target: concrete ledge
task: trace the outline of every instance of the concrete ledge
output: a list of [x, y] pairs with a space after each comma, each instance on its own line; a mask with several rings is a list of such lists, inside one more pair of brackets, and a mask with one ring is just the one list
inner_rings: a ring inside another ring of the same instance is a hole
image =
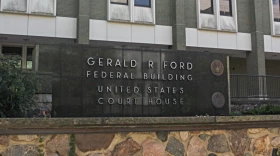
[[188, 117], [116, 117], [112, 118], [108, 117], [100, 118], [30, 118], [6, 118], [0, 119], [0, 134], [41, 134], [62, 133], [89, 133], [122, 132], [141, 132], [164, 131], [185, 131], [208, 130], [231, 129], [258, 128], [265, 128], [280, 127], [280, 115], [264, 115], [262, 116], [216, 116], [218, 117], [210, 116]]
[[0, 128], [18, 128], [19, 126], [22, 128], [49, 128], [53, 126], [56, 127], [71, 127], [76, 126], [74, 127], [93, 126], [110, 126], [117, 125], [121, 126], [126, 125], [124, 126], [135, 125], [167, 125], [165, 124], [172, 125], [188, 124], [201, 123], [214, 123], [215, 121], [215, 117], [207, 116], [203, 116], [205, 117], [114, 117], [92, 118], [6, 118], [0, 119]]
[[218, 123], [223, 122], [259, 122], [276, 121], [280, 121], [280, 115], [256, 115], [254, 116], [218, 116], [214, 118], [216, 118], [216, 122]]

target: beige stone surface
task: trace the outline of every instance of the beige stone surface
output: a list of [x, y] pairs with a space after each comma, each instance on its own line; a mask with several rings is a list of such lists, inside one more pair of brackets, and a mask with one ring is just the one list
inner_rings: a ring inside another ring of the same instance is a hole
[[266, 130], [262, 128], [256, 128], [254, 129], [248, 129], [248, 133], [252, 134], [261, 133], [259, 132]]
[[10, 137], [12, 138], [11, 139], [15, 141], [27, 141], [28, 142], [36, 140], [38, 137], [37, 135], [14, 135]]
[[[280, 136], [278, 127], [273, 127], [269, 128], [255, 128], [235, 130], [225, 130], [181, 131], [169, 131], [166, 133], [167, 137], [167, 141], [162, 141], [156, 136], [156, 132], [126, 132], [114, 134], [112, 138], [106, 141], [106, 138], [110, 137], [110, 133], [103, 133], [75, 134], [76, 155], [79, 156], [180, 156], [260, 156], [271, 156], [273, 148], [280, 148]], [[57, 135], [39, 135], [20, 135], [0, 136], [0, 155], [4, 156], [22, 156], [22, 153], [27, 152], [36, 156], [38, 155], [38, 149], [43, 149], [44, 156], [68, 156], [69, 150], [70, 136], [69, 134]], [[103, 146], [101, 148], [92, 148], [99, 146]], [[106, 147], [104, 146], [104, 142], [106, 143]], [[30, 146], [32, 150], [28, 150]], [[14, 154], [19, 153], [18, 155]]]
[[180, 137], [182, 141], [185, 141], [189, 138], [190, 132], [186, 131], [183, 131], [179, 132]]
[[250, 144], [249, 151], [253, 151], [254, 147], [254, 146], [256, 139], [251, 139]]
[[212, 130], [210, 134], [213, 135], [224, 134], [225, 132], [225, 130]]
[[271, 145], [274, 147], [280, 147], [280, 137], [274, 137], [273, 139], [272, 137]]
[[257, 139], [256, 140], [254, 144], [254, 155], [258, 155], [269, 156], [271, 152], [272, 148], [270, 146], [270, 140], [269, 136], [265, 136]]
[[58, 134], [60, 135], [56, 135], [54, 138], [47, 142], [47, 146], [46, 147], [48, 151], [49, 149], [49, 151], [54, 153], [58, 152], [60, 156], [68, 156], [68, 155], [70, 148], [69, 144], [70, 142], [70, 136], [66, 134], [61, 134], [63, 135]]
[[47, 151], [48, 152], [45, 152], [44, 156], [60, 156], [56, 153]]
[[237, 156], [232, 153], [225, 153], [221, 155], [226, 156]]
[[87, 156], [111, 156], [111, 153], [107, 152], [103, 153], [92, 153]]
[[228, 134], [229, 144], [231, 149], [235, 156], [243, 156], [243, 155], [245, 151], [249, 146], [250, 144], [250, 140], [247, 135], [247, 131], [245, 130], [230, 130], [229, 132], [228, 130]]
[[0, 147], [3, 146], [8, 146], [9, 144], [9, 137], [4, 135], [0, 136]]

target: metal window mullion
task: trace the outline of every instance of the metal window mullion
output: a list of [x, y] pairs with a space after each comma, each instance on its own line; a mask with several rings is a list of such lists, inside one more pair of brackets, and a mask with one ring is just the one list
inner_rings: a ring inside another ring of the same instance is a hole
[[156, 8], [155, 4], [156, 6], [155, 1], [156, 0], [151, 0], [150, 3], [152, 3], [151, 6], [152, 11], [153, 15], [153, 24], [156, 24], [156, 14], [155, 16], [156, 11], [155, 8]]
[[215, 13], [214, 8], [214, 0], [211, 0], [211, 12], [214, 16]]
[[57, 9], [56, 11], [57, 4], [57, 0], [53, 0], [54, 2], [54, 12], [53, 13], [55, 17], [56, 15]]
[[0, 11], [2, 11], [2, 4], [3, 0], [0, 0]]
[[275, 35], [275, 29], [274, 22], [275, 22], [274, 18], [274, 14], [273, 1], [271, 0], [269, 0], [269, 6], [270, 12], [270, 16], [271, 30], [271, 35]]
[[26, 8], [27, 6], [26, 11], [27, 14], [31, 14], [30, 7], [30, 5], [31, 1], [30, 3], [31, 0], [26, 0], [27, 5]]
[[232, 0], [229, 0], [229, 6], [230, 16], [233, 16], [233, 11], [232, 4]]
[[110, 4], [111, 0], [107, 0], [107, 20], [110, 20], [111, 19], [110, 12], [111, 14], [110, 10], [111, 6], [110, 8], [111, 2]]
[[201, 10], [200, 1], [202, 0], [198, 0], [196, 1], [197, 13], [197, 28], [201, 28], [201, 20], [200, 22], [201, 16]]
[[232, 16], [234, 20], [235, 26], [236, 27], [235, 32], [238, 32], [238, 28], [237, 13], [237, 4], [236, 0], [231, 0], [231, 6], [232, 12]]
[[135, 8], [134, 4], [134, 0], [130, 0], [129, 3], [130, 1], [129, 5], [130, 9], [130, 22], [135, 22], [134, 19], [134, 9], [135, 11], [134, 6]]
[[215, 0], [215, 1], [214, 5], [215, 3], [214, 8], [214, 15], [216, 19], [217, 30], [221, 30], [220, 23], [220, 5], [219, 0]]
[[21, 59], [22, 63], [21, 64], [23, 69], [26, 69], [27, 67], [26, 63], [27, 57], [27, 47], [28, 46], [24, 45], [22, 47], [22, 58]]
[[2, 55], [2, 44], [0, 44], [0, 58]]

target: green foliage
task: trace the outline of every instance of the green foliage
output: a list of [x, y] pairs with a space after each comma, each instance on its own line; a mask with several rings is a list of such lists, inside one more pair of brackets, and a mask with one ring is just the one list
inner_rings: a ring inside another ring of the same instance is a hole
[[68, 155], [71, 156], [75, 156], [75, 136], [76, 135], [72, 134], [70, 136], [70, 140], [69, 147], [70, 145], [70, 150]]
[[256, 108], [245, 112], [242, 112], [242, 114], [251, 115], [265, 115], [276, 114], [280, 114], [280, 106], [277, 106], [267, 105], [265, 106], [260, 108]]
[[38, 87], [37, 83], [35, 79], [35, 75], [34, 73], [23, 70], [19, 67], [20, 61], [20, 57], [10, 56], [0, 56], [0, 117], [26, 117], [28, 112], [34, 104], [34, 96]]
[[43, 151], [43, 150], [39, 148], [38, 151], [39, 156], [44, 156]]

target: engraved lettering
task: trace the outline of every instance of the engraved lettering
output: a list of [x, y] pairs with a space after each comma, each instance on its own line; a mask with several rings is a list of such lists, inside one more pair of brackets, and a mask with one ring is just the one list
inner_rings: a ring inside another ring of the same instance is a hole
[[90, 73], [92, 72], [88, 71], [87, 72], [87, 79], [91, 74]]
[[136, 60], [131, 60], [131, 68], [135, 68], [137, 65], [137, 64]]
[[92, 66], [96, 63], [95, 62], [93, 57], [89, 57], [87, 60], [87, 64], [91, 66]]
[[116, 62], [115, 67], [118, 67], [116, 66], [121, 67], [121, 63], [119, 59], [117, 59]]
[[103, 98], [99, 98], [98, 100], [98, 104], [103, 105], [104, 103], [103, 102]]
[[153, 61], [149, 60], [148, 63], [148, 68], [153, 69]]
[[174, 70], [175, 69], [177, 68], [177, 63], [175, 62], [171, 62], [170, 64], [170, 68]]
[[108, 66], [112, 67], [112, 62], [113, 62], [111, 58], [108, 58], [107, 61], [107, 66], [110, 67]]
[[187, 70], [192, 70], [193, 66], [193, 64], [189, 62], [187, 64]]
[[102, 68], [103, 64], [103, 58], [99, 58], [99, 66], [101, 66]]

